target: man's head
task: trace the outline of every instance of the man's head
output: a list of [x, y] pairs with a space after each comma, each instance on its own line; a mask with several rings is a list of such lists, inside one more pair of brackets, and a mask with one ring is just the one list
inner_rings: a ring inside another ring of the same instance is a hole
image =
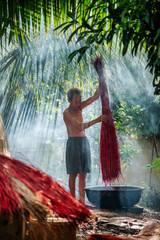
[[81, 90], [78, 88], [71, 88], [67, 93], [68, 101], [72, 106], [72, 107], [76, 109], [77, 108], [80, 106], [81, 102]]

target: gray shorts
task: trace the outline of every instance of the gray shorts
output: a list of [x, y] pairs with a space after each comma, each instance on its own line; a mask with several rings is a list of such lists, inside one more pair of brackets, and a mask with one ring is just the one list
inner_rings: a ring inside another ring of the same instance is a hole
[[91, 171], [91, 158], [89, 141], [88, 141], [87, 137], [69, 137], [67, 141], [66, 152], [66, 164], [67, 174], [90, 173]]

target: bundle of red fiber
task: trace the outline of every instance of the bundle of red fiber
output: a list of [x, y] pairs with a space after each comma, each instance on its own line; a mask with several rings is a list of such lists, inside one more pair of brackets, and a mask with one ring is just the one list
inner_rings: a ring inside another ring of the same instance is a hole
[[103, 65], [102, 58], [101, 56], [96, 58], [96, 59], [93, 63], [96, 70], [99, 76], [99, 85], [101, 97], [102, 109], [102, 113], [103, 115], [107, 115], [108, 119], [107, 122], [102, 122], [100, 140], [100, 156], [102, 175], [103, 180], [105, 184], [110, 183], [113, 181], [118, 180], [121, 173], [120, 159], [119, 148], [118, 142], [115, 129], [114, 122], [110, 108], [109, 103], [109, 99], [107, 87], [103, 73]]
[[91, 234], [93, 235], [89, 236], [88, 240], [123, 240], [123, 238], [115, 236], [103, 234]]
[[[81, 222], [85, 222], [90, 215], [90, 211], [82, 204], [74, 198], [59, 184], [46, 174], [33, 166], [30, 166], [24, 163], [12, 158], [10, 158], [4, 155], [0, 155], [0, 214], [3, 212], [10, 214], [18, 209], [23, 208], [22, 203], [27, 201], [27, 207], [32, 195], [33, 195], [38, 199], [49, 209], [51, 210], [59, 216], [68, 220], [76, 225]], [[28, 189], [29, 191], [29, 196], [24, 192]], [[36, 200], [33, 200], [31, 205], [34, 205], [34, 201], [36, 206]], [[39, 207], [37, 211], [40, 211]], [[32, 206], [33, 211], [34, 206]]]

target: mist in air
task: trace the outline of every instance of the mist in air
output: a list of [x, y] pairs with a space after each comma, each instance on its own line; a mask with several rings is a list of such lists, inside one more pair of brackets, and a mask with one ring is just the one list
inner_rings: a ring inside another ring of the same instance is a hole
[[[67, 138], [67, 134], [65, 125], [63, 121], [63, 110], [69, 106], [66, 94], [69, 88], [74, 87], [79, 87], [82, 91], [82, 101], [93, 95], [98, 85], [98, 77], [93, 67], [90, 63], [90, 57], [89, 53], [78, 65], [75, 58], [70, 64], [67, 59], [68, 55], [76, 48], [76, 44], [68, 45], [65, 38], [58, 39], [53, 35], [51, 40], [46, 40], [42, 37], [41, 41], [35, 45], [36, 49], [30, 56], [33, 65], [29, 64], [23, 70], [24, 64], [22, 64], [23, 82], [21, 89], [17, 87], [17, 91], [18, 96], [14, 102], [10, 101], [8, 85], [7, 84], [12, 67], [3, 75], [4, 88], [0, 92], [4, 94], [1, 106], [1, 113], [7, 133], [11, 156], [27, 163], [33, 164], [60, 182], [64, 187], [68, 188], [68, 177], [66, 173], [65, 158], [65, 150]], [[140, 105], [146, 109], [141, 111], [143, 111], [144, 117], [149, 115], [150, 123], [145, 133], [156, 132], [159, 126], [159, 122], [154, 113], [150, 111], [155, 98], [152, 83], [152, 75], [145, 69], [146, 63], [145, 58], [141, 59], [138, 57], [132, 58], [129, 53], [124, 57], [119, 57], [118, 52], [114, 52], [110, 55], [103, 50], [105, 65], [105, 72], [106, 82], [109, 90], [110, 104], [112, 111], [116, 108], [115, 104], [125, 106], [126, 102], [130, 107]], [[99, 159], [99, 146], [100, 130], [101, 124], [99, 123], [85, 130], [90, 142], [92, 162], [92, 171], [87, 177], [87, 185], [103, 184], [102, 182]], [[83, 110], [84, 123], [101, 115], [101, 103], [99, 99]], [[127, 144], [127, 140], [126, 133], [121, 134], [121, 138], [117, 134], [120, 145]], [[130, 183], [129, 179], [124, 178], [118, 183]], [[34, 73], [30, 74], [30, 68], [35, 69]], [[22, 76], [19, 74], [19, 82]], [[15, 86], [20, 83], [15, 82]], [[141, 148], [141, 146], [136, 146], [136, 148]], [[143, 167], [139, 161], [140, 167]]]

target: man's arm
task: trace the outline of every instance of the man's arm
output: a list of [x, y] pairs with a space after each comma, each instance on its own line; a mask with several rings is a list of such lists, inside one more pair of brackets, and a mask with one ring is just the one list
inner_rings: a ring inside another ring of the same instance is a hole
[[64, 121], [66, 120], [70, 121], [70, 125], [71, 124], [77, 129], [81, 131], [82, 131], [87, 128], [99, 122], [103, 122], [101, 121], [107, 122], [108, 119], [106, 115], [102, 115], [97, 118], [86, 123], [81, 123], [67, 111], [66, 110], [63, 114], [63, 117]]
[[82, 109], [86, 107], [92, 103], [92, 102], [96, 101], [99, 97], [100, 96], [99, 87], [98, 87], [93, 96], [89, 98], [81, 103], [81, 109]]

